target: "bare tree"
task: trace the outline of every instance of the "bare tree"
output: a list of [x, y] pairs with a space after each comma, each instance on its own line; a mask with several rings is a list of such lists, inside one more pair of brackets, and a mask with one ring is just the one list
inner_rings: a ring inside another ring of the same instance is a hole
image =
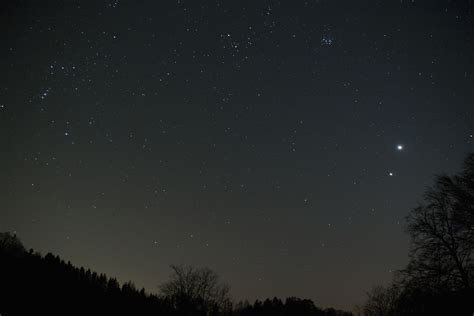
[[224, 311], [228, 309], [230, 305], [229, 287], [219, 281], [219, 277], [215, 272], [208, 268], [196, 268], [191, 266], [177, 265], [171, 265], [172, 272], [170, 280], [160, 285], [160, 289], [163, 296], [173, 304], [175, 308], [186, 313], [188, 311], [196, 310], [204, 314], [208, 314], [214, 311]]
[[424, 203], [412, 210], [407, 218], [408, 225], [407, 229], [411, 238], [410, 262], [404, 271], [413, 282], [420, 283], [424, 286], [429, 285], [430, 287], [454, 290], [471, 288], [474, 269], [473, 255], [474, 247], [474, 154], [470, 153], [466, 158], [462, 172], [454, 176], [438, 176], [433, 187], [428, 188], [424, 198]]
[[374, 287], [371, 291], [367, 293], [367, 299], [362, 309], [363, 315], [368, 316], [392, 316], [397, 315], [397, 303], [400, 296], [401, 290], [400, 286], [393, 284], [386, 287], [380, 286]]

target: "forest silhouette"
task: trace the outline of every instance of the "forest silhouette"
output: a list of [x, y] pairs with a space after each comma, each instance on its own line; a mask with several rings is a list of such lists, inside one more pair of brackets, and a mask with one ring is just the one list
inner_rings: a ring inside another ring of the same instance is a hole
[[[215, 300], [211, 292], [210, 297], [203, 295], [206, 291], [195, 291], [196, 295], [189, 295], [191, 287], [199, 276], [206, 273], [211, 276], [205, 283], [200, 278], [195, 286], [210, 285], [208, 281], [218, 276], [209, 269], [184, 266], [172, 266], [174, 272], [171, 280], [162, 284], [163, 291], [163, 295], [149, 294], [143, 288], [138, 290], [131, 281], [120, 284], [117, 279], [82, 267], [75, 267], [70, 261], [66, 262], [59, 257], [49, 253], [44, 256], [31, 250], [27, 251], [17, 236], [8, 232], [0, 234], [0, 315], [144, 315], [240, 315], [244, 316], [261, 315], [305, 315], [310, 316], [337, 315], [342, 316], [351, 314], [331, 308], [324, 309], [318, 308], [311, 300], [290, 297], [283, 301], [277, 298], [262, 301], [256, 300], [252, 305], [246, 301], [232, 305], [226, 291], [222, 301]], [[175, 293], [169, 286], [184, 285], [175, 282], [186, 282], [186, 293]], [[176, 269], [189, 272], [184, 279], [173, 279], [178, 276]]]
[[452, 176], [442, 175], [436, 176], [434, 185], [428, 188], [421, 203], [409, 213], [406, 219], [406, 230], [410, 236], [411, 244], [407, 267], [399, 270], [391, 283], [385, 286], [378, 286], [369, 291], [366, 302], [351, 313], [328, 308], [324, 309], [315, 306], [312, 300], [289, 297], [285, 301], [275, 298], [262, 301], [233, 303], [229, 294], [229, 289], [212, 269], [171, 265], [172, 273], [170, 279], [161, 283], [159, 294], [151, 294], [142, 289], [137, 289], [132, 282], [120, 283], [115, 278], [80, 267], [75, 266], [50, 253], [44, 256], [31, 250], [27, 251], [18, 237], [10, 232], [0, 233], [0, 312], [1, 316], [32, 315], [173, 315], [179, 316], [224, 315], [246, 316], [295, 315], [306, 316], [329, 315], [356, 315], [379, 316], [414, 315], [474, 315], [474, 256], [474, 152], [466, 156], [461, 172]]

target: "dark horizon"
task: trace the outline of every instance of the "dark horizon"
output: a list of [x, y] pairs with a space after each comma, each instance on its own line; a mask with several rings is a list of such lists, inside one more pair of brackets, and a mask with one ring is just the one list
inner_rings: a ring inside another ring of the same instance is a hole
[[212, 268], [229, 284], [235, 300], [293, 296], [312, 299], [318, 306], [348, 310], [364, 301], [367, 291], [375, 285], [390, 283], [396, 271], [405, 268], [409, 259], [409, 240], [404, 219], [419, 202], [437, 174], [457, 173], [467, 153], [474, 151], [474, 5], [470, 0], [446, 1], [354, 0], [274, 1], [138, 1], [21, 1], [0, 3], [0, 25], [4, 31], [0, 53], [0, 141], [3, 147], [0, 156], [0, 232], [15, 231], [27, 247], [45, 253], [51, 252], [79, 266], [86, 266], [155, 292], [158, 284], [168, 278], [171, 263]]
[[[14, 232], [0, 232], [0, 260], [3, 264], [0, 276], [2, 283], [0, 287], [0, 296], [4, 300], [0, 311], [13, 315], [21, 315], [34, 312], [47, 312], [54, 315], [60, 310], [62, 315], [65, 311], [61, 306], [66, 307], [71, 313], [80, 314], [87, 312], [94, 315], [105, 309], [111, 314], [150, 313], [161, 315], [182, 315], [166, 300], [170, 297], [162, 288], [167, 282], [173, 282], [174, 271], [191, 271], [195, 274], [203, 272], [216, 276], [219, 281], [219, 286], [230, 287], [217, 273], [205, 267], [194, 267], [186, 265], [173, 265], [169, 266], [170, 274], [167, 280], [160, 280], [157, 292], [148, 291], [131, 280], [121, 280], [103, 271], [97, 271], [88, 267], [80, 266], [56, 254], [50, 253], [43, 254], [23, 244], [20, 237]], [[254, 313], [258, 314], [278, 311], [292, 315], [301, 311], [307, 315], [315, 315], [350, 316], [350, 312], [315, 304], [311, 299], [291, 296], [285, 298], [273, 297], [252, 300], [244, 299], [238, 299], [228, 296], [224, 304], [230, 303], [230, 312], [235, 313]], [[79, 309], [70, 309], [77, 305], [78, 299], [83, 302]], [[26, 301], [30, 303], [20, 309], [21, 303]]]

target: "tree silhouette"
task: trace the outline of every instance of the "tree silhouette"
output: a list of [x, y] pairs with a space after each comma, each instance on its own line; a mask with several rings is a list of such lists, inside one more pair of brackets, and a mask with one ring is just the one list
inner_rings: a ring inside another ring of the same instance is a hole
[[19, 255], [23, 253], [25, 253], [25, 249], [23, 245], [19, 239], [15, 234], [8, 232], [3, 232], [5, 233], [0, 232], [0, 253], [4, 254], [5, 255]]
[[387, 287], [377, 287], [369, 293], [367, 300], [362, 309], [363, 315], [473, 315], [474, 309], [474, 291], [473, 287], [474, 263], [474, 152], [466, 156], [461, 173], [452, 176], [442, 175], [436, 177], [434, 185], [427, 189], [422, 203], [411, 211], [407, 217], [407, 230], [411, 238], [410, 260], [406, 268], [397, 273], [393, 283]]
[[410, 277], [411, 281], [438, 289], [470, 289], [472, 285], [472, 280], [474, 269], [473, 255], [474, 251], [474, 154], [469, 154], [465, 160], [463, 169], [460, 174], [453, 176], [442, 175], [437, 177], [434, 186], [428, 189], [425, 195], [423, 203], [411, 211], [407, 218], [408, 230], [411, 240], [410, 262], [404, 272]]
[[160, 286], [161, 292], [167, 301], [171, 302], [174, 307], [184, 315], [195, 315], [199, 314], [206, 315], [217, 312], [222, 312], [230, 308], [229, 286], [221, 283], [217, 274], [213, 271], [207, 268], [196, 268], [191, 266], [177, 265], [171, 265], [172, 272], [170, 280], [164, 283]]
[[377, 286], [367, 293], [368, 297], [367, 301], [363, 307], [363, 311], [364, 315], [369, 316], [393, 316], [397, 315], [397, 308], [398, 302], [400, 295], [400, 288], [396, 284], [392, 284], [385, 287], [381, 286]]

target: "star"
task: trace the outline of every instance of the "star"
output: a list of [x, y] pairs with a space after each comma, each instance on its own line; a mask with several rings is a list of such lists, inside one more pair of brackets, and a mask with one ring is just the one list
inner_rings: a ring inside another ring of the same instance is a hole
[[398, 151], [402, 151], [404, 148], [404, 146], [400, 144], [398, 146], [397, 144], [397, 149]]
[[393, 172], [389, 172], [389, 176], [391, 177], [395, 175], [394, 174]]

